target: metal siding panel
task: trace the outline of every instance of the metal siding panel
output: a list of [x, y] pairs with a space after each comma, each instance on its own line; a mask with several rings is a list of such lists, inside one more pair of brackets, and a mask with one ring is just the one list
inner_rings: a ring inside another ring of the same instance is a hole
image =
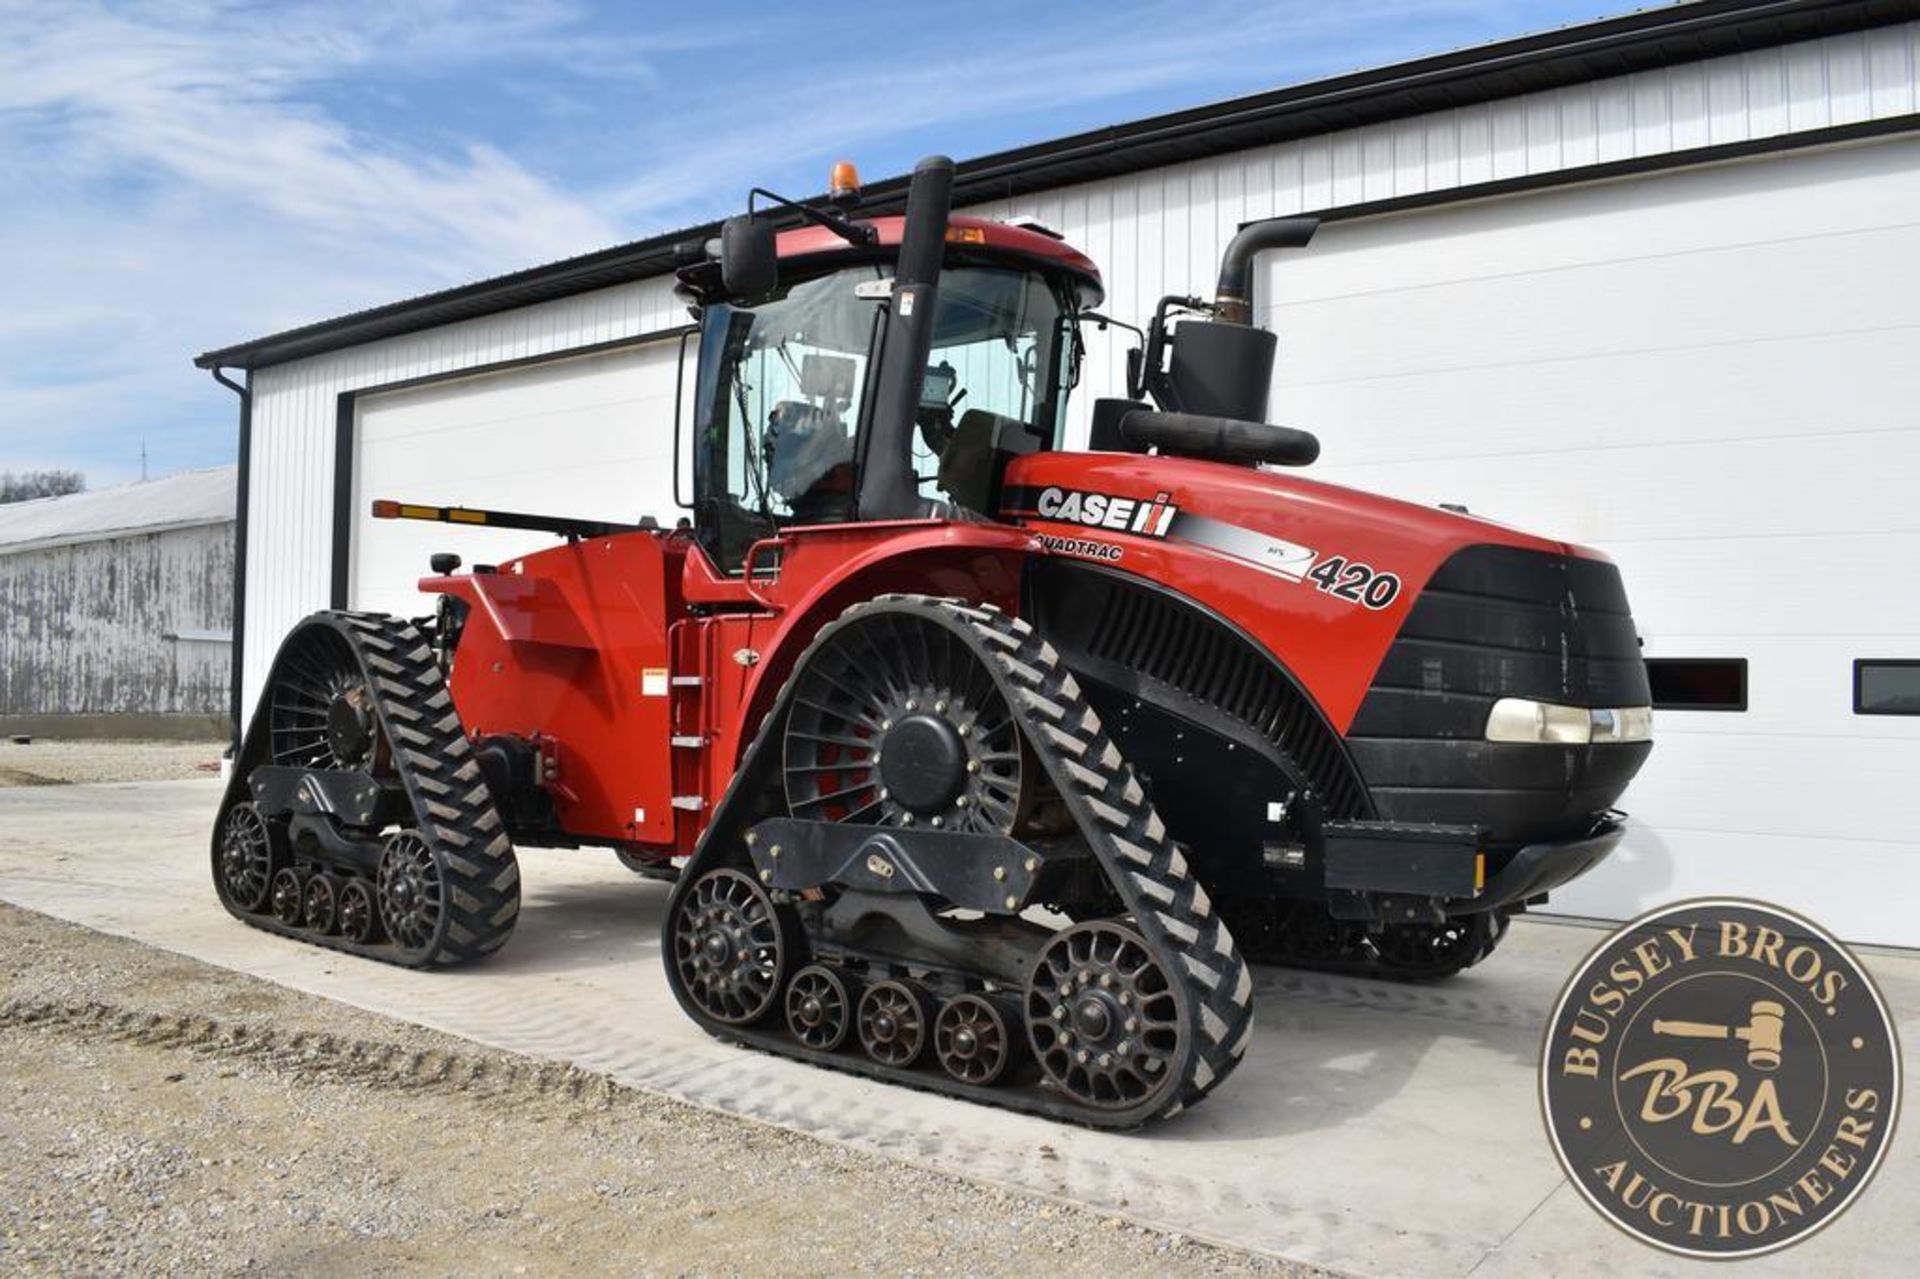
[[1828, 86], [1826, 50], [1820, 42], [1786, 47], [1784, 51], [1789, 129], [1802, 130], [1826, 127], [1833, 120]]
[[1868, 32], [1868, 74], [1871, 102], [1870, 110], [1873, 118], [1885, 118], [1911, 112], [1915, 109], [1912, 57], [1914, 29], [1893, 26]]
[[1631, 77], [1633, 132], [1632, 156], [1643, 156], [1664, 153], [1673, 149], [1672, 123], [1669, 80], [1666, 68], [1637, 74]]
[[1703, 64], [1670, 68], [1668, 72], [1670, 126], [1671, 130], [1670, 147], [1676, 151], [1710, 146], [1711, 140], [1707, 66]]
[[1749, 137], [1746, 69], [1741, 61], [1734, 59], [1721, 59], [1708, 67], [1707, 82], [1708, 142], [1715, 145], [1744, 141]]
[[1866, 32], [1835, 37], [1825, 42], [1827, 57], [1827, 91], [1830, 121], [1836, 125], [1859, 122], [1871, 118], [1872, 108], [1868, 77]]

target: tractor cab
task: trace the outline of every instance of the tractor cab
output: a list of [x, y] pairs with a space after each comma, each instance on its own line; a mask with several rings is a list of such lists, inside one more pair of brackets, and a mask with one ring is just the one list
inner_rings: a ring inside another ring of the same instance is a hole
[[[753, 192], [806, 222], [784, 232], [750, 212], [725, 224], [718, 239], [682, 246], [680, 289], [701, 322], [693, 453], [696, 537], [715, 567], [732, 577], [744, 574], [754, 546], [799, 528], [911, 519], [983, 520], [1000, 517], [1006, 468], [1015, 458], [1063, 446], [1068, 397], [1079, 378], [1082, 322], [1120, 323], [1093, 312], [1103, 291], [1096, 265], [1050, 231], [949, 214], [952, 162], [937, 157], [915, 169], [905, 216], [853, 220], [859, 182], [850, 165], [836, 166], [827, 206], [798, 204], [763, 190]], [[1251, 223], [1228, 246], [1218, 299], [1164, 298], [1129, 359], [1128, 398], [1101, 400], [1094, 408], [1090, 441], [1095, 450], [1188, 456], [1244, 464], [1305, 464], [1319, 452], [1312, 435], [1264, 423], [1275, 338], [1251, 323], [1251, 261], [1257, 249], [1304, 244], [1314, 230], [1312, 218]]]
[[[1058, 446], [1080, 361], [1079, 316], [1102, 297], [1094, 264], [1045, 231], [961, 217], [949, 219], [921, 374], [909, 401], [884, 403], [879, 370], [896, 302], [897, 262], [906, 220], [896, 217], [845, 225], [866, 241], [852, 244], [824, 226], [807, 226], [771, 236], [773, 268], [739, 289], [740, 264], [726, 260], [727, 249], [681, 272], [682, 290], [694, 301], [700, 322], [697, 386], [692, 416], [695, 525], [706, 555], [724, 572], [741, 573], [750, 547], [789, 529], [905, 516], [978, 520], [996, 512], [1002, 474], [1009, 459]], [[907, 507], [882, 514], [861, 500], [861, 475], [873, 462], [876, 433], [906, 458]]]

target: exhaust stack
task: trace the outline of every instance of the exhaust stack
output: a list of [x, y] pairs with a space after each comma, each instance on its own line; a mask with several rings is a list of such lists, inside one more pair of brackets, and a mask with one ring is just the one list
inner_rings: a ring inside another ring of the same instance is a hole
[[859, 519], [870, 520], [912, 518], [922, 514], [922, 504], [912, 466], [910, 441], [930, 350], [954, 175], [954, 161], [941, 155], [920, 160], [911, 177], [892, 293], [882, 343], [876, 390], [864, 439], [858, 494]]
[[1265, 249], [1301, 247], [1310, 240], [1319, 223], [1312, 217], [1290, 217], [1255, 222], [1240, 228], [1223, 254], [1211, 320], [1186, 319], [1166, 338], [1172, 349], [1164, 380], [1150, 384], [1162, 408], [1176, 412], [1264, 423], [1278, 341], [1273, 332], [1253, 326], [1255, 256]]
[[1316, 232], [1320, 221], [1312, 217], [1285, 217], [1265, 220], [1244, 225], [1230, 242], [1223, 255], [1216, 289], [1215, 316], [1221, 322], [1249, 326], [1253, 321], [1253, 267], [1256, 254], [1267, 249], [1304, 247]]

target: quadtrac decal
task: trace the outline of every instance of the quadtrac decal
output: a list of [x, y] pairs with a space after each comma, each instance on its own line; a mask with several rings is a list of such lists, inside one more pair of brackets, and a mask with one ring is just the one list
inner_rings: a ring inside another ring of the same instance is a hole
[[1112, 563], [1121, 561], [1125, 554], [1124, 548], [1117, 544], [1084, 538], [1063, 537], [1040, 532], [1038, 539], [1045, 548], [1053, 552]]

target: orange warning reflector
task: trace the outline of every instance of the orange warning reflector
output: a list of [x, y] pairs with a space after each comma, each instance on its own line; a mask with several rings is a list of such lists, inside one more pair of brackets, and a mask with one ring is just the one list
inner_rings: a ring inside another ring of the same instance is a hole
[[487, 524], [487, 516], [485, 512], [458, 508], [452, 508], [447, 511], [446, 517], [448, 521], [471, 524]]
[[373, 500], [372, 505], [372, 517], [379, 519], [394, 519], [400, 517], [400, 503], [390, 500]]
[[1478, 893], [1484, 889], [1486, 882], [1486, 855], [1482, 852], [1475, 855], [1474, 891]]
[[947, 241], [958, 243], [985, 244], [987, 236], [984, 228], [971, 226], [949, 226], [945, 237]]

